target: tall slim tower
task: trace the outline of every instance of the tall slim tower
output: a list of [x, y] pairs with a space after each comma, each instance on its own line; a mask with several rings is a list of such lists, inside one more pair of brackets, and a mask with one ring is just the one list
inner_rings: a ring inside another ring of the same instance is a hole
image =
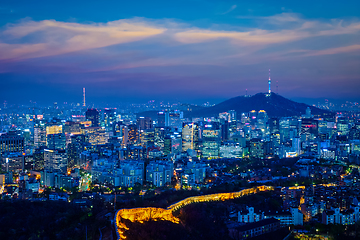
[[85, 88], [83, 88], [83, 106], [85, 107], [86, 106], [85, 95]]
[[269, 71], [269, 79], [268, 80], [269, 88], [268, 92], [269, 90], [269, 94], [271, 94], [271, 83], [270, 72], [270, 68]]

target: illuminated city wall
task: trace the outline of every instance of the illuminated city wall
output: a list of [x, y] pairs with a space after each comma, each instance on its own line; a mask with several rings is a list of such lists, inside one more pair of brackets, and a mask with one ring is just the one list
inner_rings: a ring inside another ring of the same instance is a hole
[[122, 220], [125, 219], [129, 220], [132, 222], [138, 222], [142, 223], [145, 221], [153, 220], [154, 221], [161, 220], [170, 221], [174, 223], [179, 223], [180, 221], [178, 218], [174, 217], [172, 213], [177, 210], [190, 204], [194, 203], [216, 201], [223, 201], [241, 197], [263, 191], [269, 191], [275, 189], [271, 186], [260, 186], [252, 188], [241, 190], [243, 191], [228, 193], [219, 193], [200, 196], [196, 196], [187, 198], [169, 206], [167, 209], [148, 207], [149, 208], [144, 208], [122, 209], [117, 212], [116, 217], [116, 221], [117, 231], [119, 239], [123, 239], [127, 238], [123, 235], [124, 231], [129, 229], [126, 225]]

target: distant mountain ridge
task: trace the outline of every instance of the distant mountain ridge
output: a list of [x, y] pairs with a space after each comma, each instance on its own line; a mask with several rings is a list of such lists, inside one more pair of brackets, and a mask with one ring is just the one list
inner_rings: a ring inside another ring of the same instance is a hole
[[[201, 107], [189, 109], [190, 111], [183, 110], [184, 112], [184, 117], [188, 118], [195, 117], [205, 117], [218, 116], [219, 113], [226, 112], [231, 110], [235, 110], [239, 116], [242, 113], [249, 112], [253, 110], [257, 111], [261, 110], [265, 110], [269, 117], [281, 117], [300, 116], [304, 114], [309, 106], [313, 115], [321, 115], [327, 113], [331, 113], [331, 111], [320, 109], [303, 103], [299, 103], [288, 99], [274, 93], [269, 94], [265, 93], [259, 93], [251, 96], [240, 96], [229, 99], [222, 102], [211, 107]], [[138, 113], [137, 116], [151, 117], [152, 119], [156, 119], [157, 115], [157, 111], [150, 111], [146, 112]]]
[[234, 110], [239, 114], [246, 112], [249, 112], [253, 110], [257, 111], [261, 110], [265, 110], [269, 117], [282, 117], [299, 116], [305, 113], [308, 106], [311, 110], [312, 114], [316, 115], [320, 115], [326, 113], [330, 113], [330, 111], [325, 110], [321, 109], [302, 103], [298, 103], [283, 97], [279, 95], [274, 93], [268, 94], [263, 93], [259, 93], [252, 96], [240, 96], [229, 99], [216, 105], [212, 107], [205, 108], [200, 110], [189, 113], [192, 117], [209, 116], [213, 116], [225, 111]]

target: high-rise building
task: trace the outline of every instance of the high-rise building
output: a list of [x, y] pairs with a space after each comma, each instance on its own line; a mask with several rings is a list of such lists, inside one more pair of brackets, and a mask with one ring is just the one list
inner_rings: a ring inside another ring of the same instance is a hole
[[105, 128], [99, 127], [88, 127], [82, 129], [82, 135], [83, 133], [86, 137], [88, 142], [92, 145], [103, 145], [107, 143], [108, 139], [108, 138], [106, 134]]
[[198, 153], [200, 145], [199, 142], [199, 125], [196, 123], [185, 123], [183, 124], [182, 133], [182, 151], [186, 151], [189, 149], [194, 150], [196, 154], [197, 153]]
[[137, 126], [140, 132], [142, 130], [152, 129], [153, 127], [153, 122], [151, 118], [147, 117], [139, 117], [137, 120]]
[[97, 109], [95, 109], [91, 108], [86, 111], [86, 119], [92, 122], [92, 127], [99, 127], [100, 125], [100, 115]]
[[144, 147], [149, 147], [154, 145], [154, 133], [155, 135], [154, 129], [148, 129], [146, 130], [142, 130], [140, 133], [140, 137], [141, 145]]
[[1, 155], [1, 170], [7, 172], [19, 172], [23, 170], [24, 170], [24, 155], [21, 153], [11, 152], [13, 153], [8, 152]]
[[264, 142], [259, 139], [252, 139], [250, 142], [250, 155], [255, 158], [263, 158], [265, 153], [264, 150]]
[[202, 154], [204, 157], [217, 158], [220, 156], [221, 135], [221, 131], [218, 123], [216, 122], [212, 122], [205, 124], [203, 129], [202, 132]]
[[24, 151], [24, 137], [21, 136], [19, 132], [15, 131], [10, 131], [7, 133], [0, 134], [0, 155], [1, 153], [12, 152], [16, 152], [23, 153]]
[[181, 113], [177, 112], [167, 112], [167, 114], [165, 116], [165, 126], [172, 127], [178, 129], [180, 129], [182, 126], [181, 117]]
[[52, 171], [59, 171], [63, 173], [67, 172], [67, 155], [65, 150], [55, 150], [45, 149], [44, 152], [44, 166], [45, 170]]
[[40, 121], [36, 123], [35, 122], [34, 129], [34, 144], [35, 148], [37, 148], [41, 146], [46, 146], [46, 126], [44, 122]]
[[306, 141], [313, 140], [318, 134], [318, 121], [311, 118], [303, 118], [301, 122], [301, 139], [302, 141]]
[[71, 141], [68, 146], [67, 150], [68, 154], [68, 167], [71, 168], [75, 166], [76, 165], [80, 166], [80, 155], [83, 150], [84, 152], [84, 150], [86, 139], [85, 135], [81, 134], [77, 135], [72, 135], [71, 137]]
[[166, 125], [166, 112], [158, 112], [157, 127], [165, 127]]
[[46, 133], [47, 135], [52, 134], [59, 134], [63, 133], [63, 126], [61, 124], [57, 123], [54, 123], [50, 122], [52, 123], [47, 123], [46, 128]]
[[171, 129], [167, 127], [155, 127], [154, 130], [154, 142], [155, 146], [160, 148], [160, 150], [163, 150], [164, 146], [164, 144], [165, 136], [169, 133]]
[[132, 124], [127, 126], [128, 130], [128, 140], [129, 144], [135, 144], [139, 143], [140, 140], [139, 133], [137, 126], [134, 124]]
[[336, 124], [337, 130], [340, 135], [347, 135], [349, 132], [349, 122], [347, 118], [343, 117], [339, 117], [337, 118], [337, 122]]
[[104, 111], [104, 125], [107, 131], [111, 131], [113, 128], [114, 123], [115, 125], [116, 119], [116, 109], [105, 108]]
[[34, 170], [39, 171], [45, 170], [44, 169], [44, 153], [45, 147], [43, 146], [41, 147], [36, 149], [33, 155], [34, 161]]
[[54, 150], [56, 149], [61, 150], [65, 150], [66, 146], [66, 138], [64, 133], [61, 133], [57, 134], [48, 134], [47, 137], [47, 148], [50, 149]]

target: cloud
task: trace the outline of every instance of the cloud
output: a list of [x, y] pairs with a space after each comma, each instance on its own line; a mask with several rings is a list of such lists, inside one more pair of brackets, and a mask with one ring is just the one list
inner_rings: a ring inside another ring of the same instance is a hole
[[0, 52], [1, 50], [0, 60], [8, 60], [32, 58], [57, 55], [67, 53], [85, 50], [105, 47], [113, 45], [127, 43], [142, 40], [157, 35], [162, 34], [166, 29], [161, 27], [153, 26], [139, 19], [122, 20], [105, 23], [87, 24], [61, 22], [53, 20], [35, 21], [26, 21], [16, 24], [8, 24], [1, 35], [13, 41], [20, 41], [24, 37], [29, 37], [35, 34], [39, 43], [20, 43], [14, 44], [12, 43], [0, 42]]
[[307, 21], [298, 17], [296, 14], [281, 14], [268, 17], [264, 17], [256, 18], [266, 22], [287, 24], [291, 22], [296, 22], [297, 26], [291, 28], [287, 26], [275, 28], [270, 30], [258, 28], [247, 29], [243, 31], [222, 31], [205, 29], [193, 28], [174, 34], [175, 39], [186, 44], [206, 42], [221, 39], [228, 39], [233, 43], [245, 46], [258, 45], [266, 45], [280, 43], [291, 42], [303, 39], [325, 36], [331, 36], [347, 34], [357, 34], [360, 30], [360, 23], [358, 22], [347, 24], [342, 21], [334, 21], [330, 23], [326, 23], [317, 21]]
[[280, 13], [282, 14], [278, 14], [270, 16], [237, 16], [238, 19], [248, 19], [260, 21], [265, 21], [272, 24], [276, 24], [294, 22], [301, 22], [306, 20], [302, 19], [301, 19], [299, 14], [291, 13]]
[[166, 19], [160, 19], [156, 20], [141, 18], [126, 19], [104, 23], [84, 23], [62, 22], [53, 20], [35, 21], [26, 19], [16, 24], [8, 24], [0, 30], [0, 60], [4, 63], [0, 65], [0, 72], [15, 71], [16, 65], [10, 63], [32, 59], [32, 66], [47, 66], [51, 69], [57, 69], [82, 72], [111, 71], [157, 67], [156, 68], [189, 65], [197, 66], [204, 65], [212, 66], [247, 65], [256, 64], [266, 61], [283, 61], [296, 58], [343, 53], [350, 53], [358, 49], [357, 43], [332, 40], [336, 36], [347, 35], [358, 36], [360, 31], [360, 23], [356, 21], [348, 22], [341, 20], [322, 21], [306, 20], [297, 14], [289, 13], [256, 18], [255, 22], [271, 23], [277, 26], [268, 28], [261, 23], [252, 28], [242, 28], [226, 25], [217, 25], [207, 28], [200, 28], [178, 21]]
[[345, 53], [348, 53], [360, 51], [360, 45], [358, 44], [354, 45], [352, 45], [343, 47], [333, 48], [321, 50], [316, 51], [312, 51], [304, 55], [305, 56], [314, 56], [329, 55]]
[[266, 30], [256, 29], [249, 31], [244, 32], [226, 31], [219, 31], [203, 30], [200, 29], [196, 30], [191, 30], [180, 32], [175, 34], [175, 39], [183, 43], [198, 43], [203, 42], [210, 41], [223, 38], [224, 39], [230, 39], [234, 43], [239, 43], [243, 45], [255, 45], [262, 44], [260, 45], [285, 42], [292, 41], [308, 37], [308, 33], [300, 33], [295, 31], [289, 30], [283, 30], [275, 32]]
[[226, 11], [227, 12], [222, 13], [222, 15], [223, 15], [227, 14], [231, 12], [237, 8], [237, 5], [233, 5], [230, 7], [231, 8]]

